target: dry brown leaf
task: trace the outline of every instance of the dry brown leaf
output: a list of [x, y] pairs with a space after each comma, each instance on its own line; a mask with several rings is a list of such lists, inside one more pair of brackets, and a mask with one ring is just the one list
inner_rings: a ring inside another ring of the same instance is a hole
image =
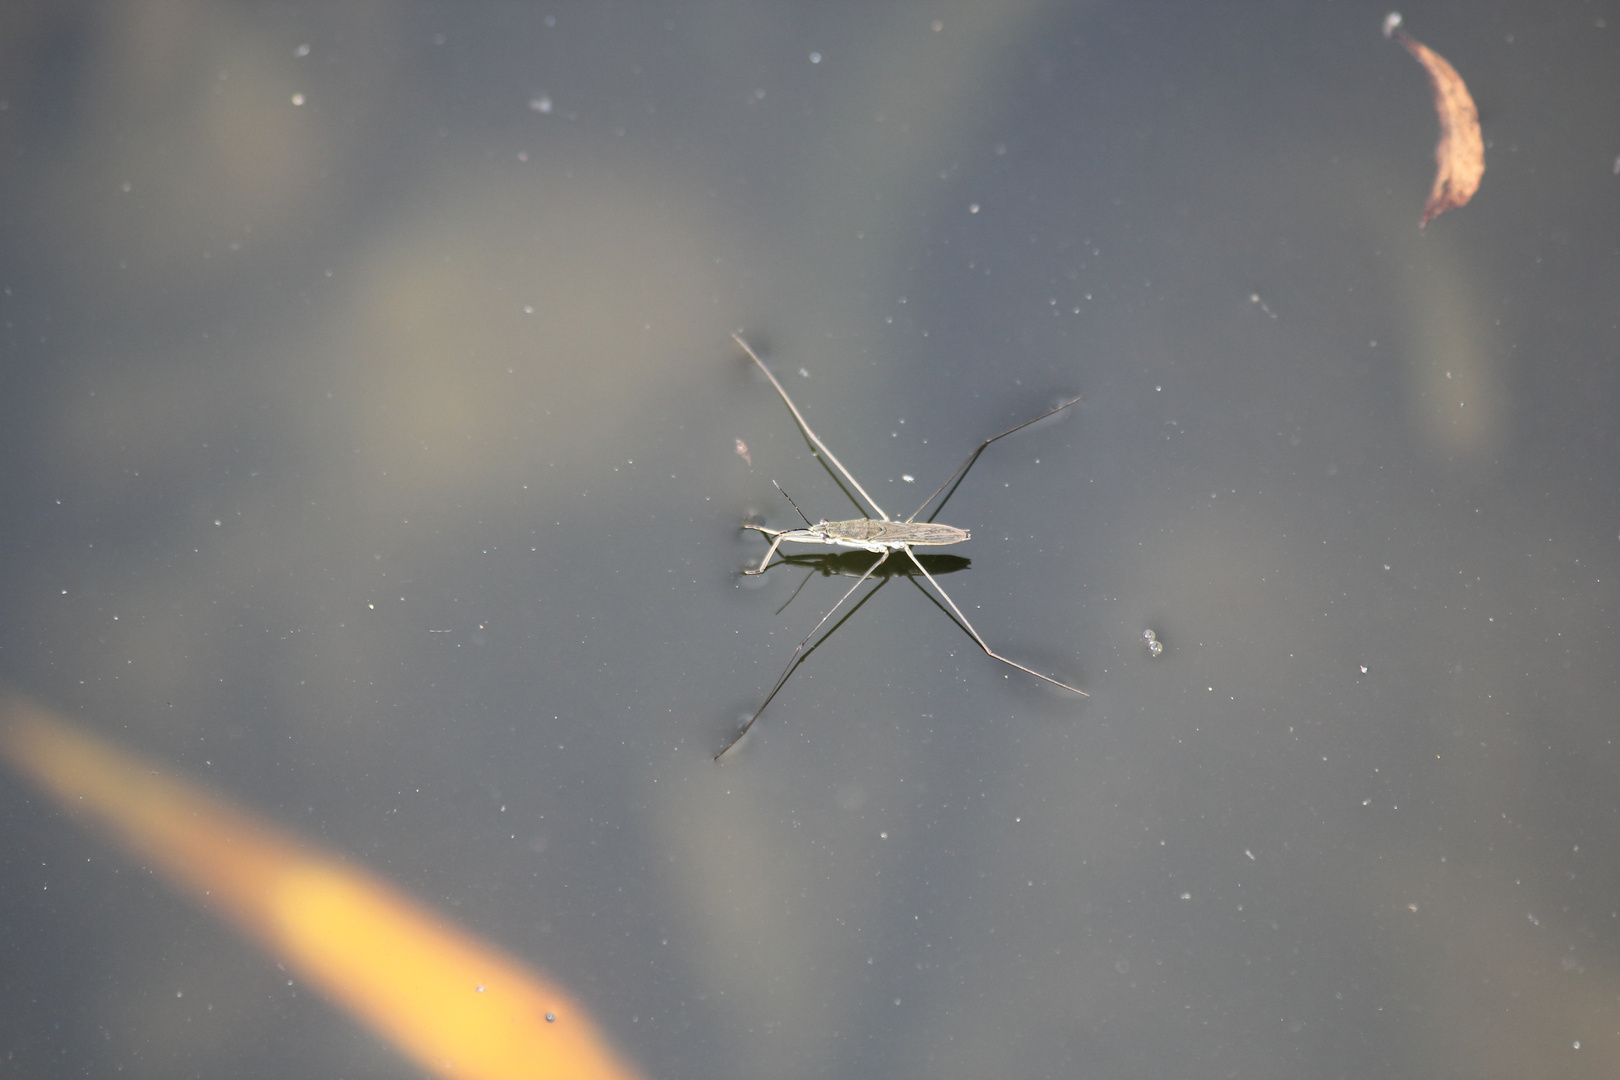
[[1485, 168], [1483, 144], [1476, 106], [1463, 80], [1449, 62], [1399, 28], [1400, 16], [1393, 12], [1385, 23], [1385, 35], [1395, 37], [1424, 67], [1429, 76], [1440, 126], [1440, 134], [1435, 152], [1437, 175], [1420, 222], [1420, 229], [1444, 211], [1465, 205], [1478, 189]]

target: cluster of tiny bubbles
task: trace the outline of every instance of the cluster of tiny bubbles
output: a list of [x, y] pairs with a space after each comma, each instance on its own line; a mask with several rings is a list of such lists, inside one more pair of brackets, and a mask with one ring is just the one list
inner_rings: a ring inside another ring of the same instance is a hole
[[1155, 632], [1151, 629], [1147, 629], [1143, 631], [1143, 637], [1147, 646], [1150, 658], [1158, 657], [1163, 653], [1164, 649], [1163, 643], [1157, 639]]

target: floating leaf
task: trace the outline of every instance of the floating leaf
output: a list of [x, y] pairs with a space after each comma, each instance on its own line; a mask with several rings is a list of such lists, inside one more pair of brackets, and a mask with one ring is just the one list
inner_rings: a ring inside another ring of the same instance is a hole
[[639, 1074], [612, 1051], [584, 1010], [565, 990], [406, 897], [379, 879], [205, 792], [72, 727], [28, 701], [0, 696], [0, 755], [71, 811], [106, 825], [134, 856], [163, 873], [259, 944], [333, 1002], [349, 1011], [430, 1074], [457, 1080], [638, 1080]]
[[1444, 211], [1465, 205], [1478, 189], [1485, 168], [1483, 144], [1476, 106], [1463, 80], [1450, 63], [1401, 29], [1399, 13], [1391, 13], [1384, 22], [1384, 36], [1396, 38], [1424, 66], [1430, 80], [1441, 131], [1435, 152], [1438, 173], [1420, 222], [1420, 229]]

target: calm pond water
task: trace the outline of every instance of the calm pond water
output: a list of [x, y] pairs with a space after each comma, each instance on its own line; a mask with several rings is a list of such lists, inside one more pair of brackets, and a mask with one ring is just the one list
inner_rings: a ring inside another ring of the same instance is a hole
[[[11, 17], [0, 135], [5, 152], [3, 674], [6, 683], [357, 862], [572, 988], [649, 1077], [1611, 1076], [1620, 1071], [1616, 715], [1620, 356], [1620, 12], [1607, 4], [1419, 4], [1403, 25], [1457, 66], [1481, 108], [1488, 168], [1475, 200], [1418, 230], [1437, 126], [1423, 69], [1379, 32], [1384, 6], [1158, 4], [45, 6]], [[1, 785], [0, 1033], [17, 1076], [411, 1076], [410, 1064], [9, 772]], [[939, 580], [997, 650], [1090, 692], [1083, 701], [994, 663], [903, 574], [888, 579], [801, 667], [724, 765], [710, 759], [758, 704], [796, 644], [865, 564], [811, 560], [742, 578], [765, 544], [741, 522], [797, 523], [774, 479], [814, 518], [856, 515], [729, 335], [742, 327], [829, 446], [891, 514], [909, 512], [980, 439], [1079, 393], [1074, 413], [993, 445], [940, 516], [974, 534]]]

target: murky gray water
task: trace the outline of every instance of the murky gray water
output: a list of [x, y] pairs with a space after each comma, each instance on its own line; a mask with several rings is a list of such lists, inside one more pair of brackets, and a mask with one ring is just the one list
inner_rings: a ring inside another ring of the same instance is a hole
[[[3, 669], [7, 682], [358, 861], [574, 988], [651, 1077], [1612, 1076], [1620, 1066], [1616, 756], [1617, 378], [1620, 14], [1611, 4], [1408, 6], [1405, 27], [1453, 61], [1479, 101], [1489, 167], [1475, 201], [1417, 231], [1437, 124], [1421, 68], [1378, 33], [1385, 7], [947, 4], [926, 6], [52, 7], [12, 17], [0, 142], [5, 151]], [[384, 1047], [7, 774], [0, 1031], [17, 1075], [411, 1075]], [[1090, 691], [1082, 702], [991, 661], [903, 576], [890, 579], [806, 661], [726, 765], [710, 762], [848, 578], [801, 567], [739, 577], [764, 546], [740, 521], [796, 522], [773, 478], [814, 518], [855, 515], [728, 334], [745, 327], [822, 437], [891, 514], [909, 512], [978, 440], [1080, 392], [1075, 415], [992, 446], [940, 517], [975, 534], [942, 583], [995, 648]]]

